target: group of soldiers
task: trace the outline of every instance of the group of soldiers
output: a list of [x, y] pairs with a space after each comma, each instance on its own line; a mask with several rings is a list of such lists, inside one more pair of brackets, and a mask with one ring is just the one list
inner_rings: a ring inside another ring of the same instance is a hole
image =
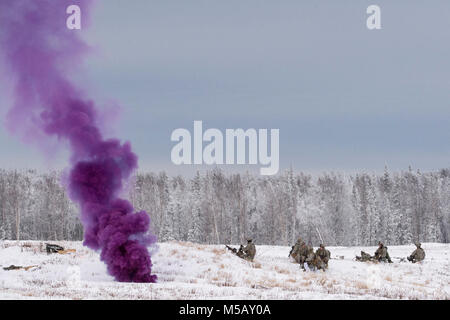
[[[296, 262], [300, 264], [303, 270], [306, 271], [306, 267], [311, 270], [323, 270], [325, 271], [328, 267], [328, 262], [330, 258], [330, 251], [326, 249], [322, 243], [315, 253], [314, 250], [311, 246], [308, 246], [300, 237], [292, 248], [289, 254], [289, 257], [292, 257]], [[256, 254], [256, 248], [252, 240], [248, 238], [246, 246], [240, 245], [239, 249], [233, 248], [227, 245], [226, 244], [226, 248], [239, 257], [248, 261], [252, 262]]]
[[[364, 262], [368, 261], [381, 262], [385, 262], [392, 263], [392, 261], [387, 250], [388, 249], [381, 241], [378, 243], [378, 247], [373, 256], [361, 250], [361, 256], [356, 256], [356, 260]], [[416, 242], [416, 248], [411, 255], [407, 257], [407, 260], [414, 263], [422, 261], [425, 259], [425, 252], [420, 243]]]
[[378, 243], [378, 247], [373, 256], [363, 251], [361, 251], [361, 256], [356, 256], [356, 260], [364, 262], [368, 261], [372, 261], [385, 262], [392, 263], [392, 261], [387, 250], [388, 249], [381, 241]]
[[292, 247], [288, 257], [292, 257], [296, 262], [300, 264], [301, 268], [306, 272], [306, 267], [310, 270], [321, 270], [325, 271], [328, 267], [328, 263], [331, 255], [329, 249], [328, 251], [322, 243], [319, 247], [315, 253], [313, 247], [308, 245], [299, 237], [297, 241]]
[[[324, 271], [328, 269], [328, 265], [331, 255], [330, 251], [321, 243], [319, 247], [315, 252], [313, 248], [305, 243], [300, 237], [292, 247], [288, 257], [292, 257], [301, 267], [305, 271], [308, 269], [313, 271], [318, 270]], [[356, 260], [364, 262], [368, 261], [393, 263], [389, 255], [387, 247], [380, 241], [378, 247], [373, 256], [361, 250], [361, 256], [356, 256]], [[252, 262], [256, 254], [256, 248], [252, 240], [248, 238], [246, 246], [241, 245], [239, 249], [233, 248], [227, 245], [226, 248], [239, 257], [248, 261]], [[425, 252], [419, 242], [415, 242], [416, 248], [411, 255], [407, 257], [407, 260], [414, 263], [419, 262], [425, 259]]]

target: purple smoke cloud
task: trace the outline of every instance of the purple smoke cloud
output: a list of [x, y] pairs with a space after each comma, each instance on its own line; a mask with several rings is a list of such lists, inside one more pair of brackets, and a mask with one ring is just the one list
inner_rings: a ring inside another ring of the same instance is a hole
[[151, 274], [152, 263], [147, 247], [156, 242], [156, 237], [148, 234], [150, 219], [146, 212], [135, 213], [131, 204], [126, 200], [119, 198], [124, 184], [137, 167], [137, 157], [132, 151], [129, 143], [121, 144], [120, 140], [103, 138], [101, 131], [102, 122], [96, 110], [94, 103], [86, 98], [84, 93], [70, 79], [69, 75], [77, 70], [88, 48], [78, 36], [80, 31], [66, 29], [66, 8], [73, 3], [81, 7], [83, 27], [88, 20], [92, 0], [0, 0], [0, 47], [8, 80], [14, 84], [14, 103], [7, 115], [6, 124], [11, 131], [22, 136], [27, 142], [36, 142], [41, 146], [43, 141], [50, 140], [55, 137], [69, 143], [71, 154], [71, 168], [68, 180], [68, 191], [70, 198], [79, 204], [84, 231], [84, 245], [96, 250], [101, 250], [101, 260], [107, 264], [108, 271], [116, 280], [126, 282], [156, 282], [156, 276]]

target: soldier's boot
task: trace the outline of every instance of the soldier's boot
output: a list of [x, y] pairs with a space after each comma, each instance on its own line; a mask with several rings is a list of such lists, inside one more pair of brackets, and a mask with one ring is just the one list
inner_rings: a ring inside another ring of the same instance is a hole
[[305, 272], [306, 272], [305, 263], [303, 262], [304, 263], [300, 263], [301, 269]]
[[388, 262], [389, 263], [393, 263], [391, 259], [389, 254], [387, 253], [386, 257]]

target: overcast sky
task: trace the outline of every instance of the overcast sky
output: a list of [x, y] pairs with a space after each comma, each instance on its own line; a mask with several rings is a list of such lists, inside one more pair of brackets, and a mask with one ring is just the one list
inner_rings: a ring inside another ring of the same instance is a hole
[[[450, 150], [450, 1], [337, 1], [333, 0], [285, 1], [234, 0], [222, 1], [188, 1], [110, 0], [97, 3], [90, 28], [79, 31], [96, 50], [87, 58], [83, 75], [78, 77], [101, 106], [113, 100], [121, 105], [122, 111], [113, 133], [121, 139], [131, 141], [139, 157], [141, 170], [165, 170], [171, 173], [188, 173], [200, 167], [172, 165], [169, 153], [174, 144], [169, 138], [173, 130], [182, 127], [192, 131], [193, 120], [203, 120], [203, 128], [280, 128], [280, 168], [292, 166], [297, 170], [316, 172], [335, 170], [350, 172], [365, 170], [381, 172], [386, 164], [391, 170], [407, 169], [410, 164], [414, 169], [433, 170], [449, 166]], [[9, 134], [0, 126], [0, 167], [64, 168], [67, 163], [67, 154], [61, 151], [50, 160]], [[366, 9], [371, 3], [381, 6], [381, 30], [368, 30], [366, 26]], [[2, 117], [8, 104], [7, 92], [2, 91]], [[231, 166], [229, 170], [242, 171], [241, 166]]]

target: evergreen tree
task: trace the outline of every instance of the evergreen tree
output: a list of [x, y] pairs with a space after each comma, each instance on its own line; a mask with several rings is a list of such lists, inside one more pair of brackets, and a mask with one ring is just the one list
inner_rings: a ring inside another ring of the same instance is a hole
[[201, 198], [201, 179], [200, 174], [197, 170], [197, 173], [192, 183], [192, 193], [191, 197], [192, 201], [192, 209], [191, 213], [192, 219], [188, 235], [188, 241], [195, 242], [202, 242], [203, 238], [202, 233], [202, 221]]
[[161, 230], [161, 234], [160, 238], [163, 242], [175, 240], [175, 233], [174, 235], [175, 227], [175, 220], [177, 213], [177, 209], [178, 209], [175, 197], [175, 193], [174, 192], [170, 192], [168, 198], [168, 203], [166, 207], [166, 211], [164, 217], [164, 222]]

